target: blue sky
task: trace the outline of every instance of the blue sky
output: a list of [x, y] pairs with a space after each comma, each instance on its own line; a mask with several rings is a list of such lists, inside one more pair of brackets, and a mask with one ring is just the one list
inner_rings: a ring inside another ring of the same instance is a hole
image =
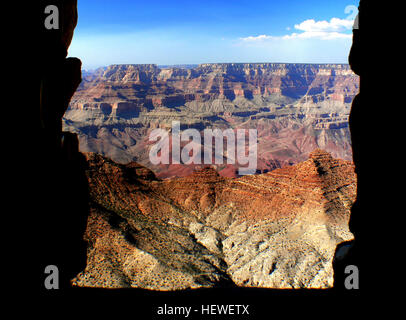
[[266, 0], [207, 0], [203, 1], [159, 0], [140, 1], [136, 0], [78, 0], [79, 20], [68, 55], [78, 57], [82, 60], [85, 70], [112, 64], [133, 63], [154, 63], [159, 65], [211, 63], [218, 62], [286, 62], [309, 63], [346, 63], [351, 43], [351, 32], [354, 15], [353, 9], [359, 4], [357, 0], [286, 0], [282, 1]]

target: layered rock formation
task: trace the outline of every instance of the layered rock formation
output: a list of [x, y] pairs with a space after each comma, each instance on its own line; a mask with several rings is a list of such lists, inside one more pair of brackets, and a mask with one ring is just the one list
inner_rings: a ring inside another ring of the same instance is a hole
[[134, 287], [158, 290], [173, 290], [230, 285], [276, 288], [322, 288], [331, 287], [333, 283], [332, 260], [337, 243], [352, 239], [348, 226], [350, 208], [355, 199], [356, 182], [353, 166], [350, 162], [332, 158], [330, 154], [321, 150], [315, 150], [305, 162], [263, 174], [232, 178], [221, 177], [213, 168], [207, 167], [187, 177], [174, 179], [160, 180], [148, 169], [134, 162], [126, 165], [119, 164], [94, 153], [86, 154], [91, 207], [85, 238], [88, 243], [87, 268], [73, 281], [76, 286], [105, 287]]
[[[358, 79], [346, 65], [278, 64], [265, 63], [261, 64], [203, 64], [193, 68], [160, 68], [154, 65], [114, 65], [86, 74], [65, 115], [64, 124], [66, 130], [78, 133], [82, 151], [100, 153], [120, 163], [135, 161], [153, 170], [160, 177], [185, 176], [193, 172], [193, 166], [152, 166], [148, 158], [148, 153], [151, 147], [148, 138], [152, 128], [170, 128], [172, 121], [179, 121], [183, 128], [194, 128], [201, 130], [208, 128], [228, 129], [249, 128], [258, 129], [258, 168], [261, 173], [306, 160], [312, 149], [321, 148], [331, 152], [334, 157], [351, 160], [351, 142], [348, 126], [350, 103], [358, 90]], [[235, 168], [221, 166], [216, 169], [224, 176], [235, 176]]]

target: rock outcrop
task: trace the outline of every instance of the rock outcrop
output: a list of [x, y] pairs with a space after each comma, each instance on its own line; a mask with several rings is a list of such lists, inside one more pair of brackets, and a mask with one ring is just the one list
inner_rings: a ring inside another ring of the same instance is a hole
[[348, 226], [350, 208], [355, 199], [356, 184], [353, 165], [347, 161], [333, 159], [330, 154], [316, 149], [305, 162], [263, 174], [247, 176], [235, 179], [221, 176], [212, 168], [208, 167], [183, 178], [160, 180], [148, 169], [136, 163], [121, 165], [94, 153], [86, 154], [88, 166], [87, 172], [91, 203], [91, 210], [85, 235], [88, 245], [87, 268], [73, 281], [76, 286], [105, 287], [133, 287], [160, 290], [173, 290], [230, 285], [273, 288], [327, 288], [333, 285], [332, 259], [337, 244], [353, 238]]
[[[21, 202], [35, 203], [37, 208], [27, 208], [26, 212], [35, 212], [35, 228], [29, 225], [35, 232], [30, 239], [36, 239], [34, 260], [37, 268], [39, 283], [39, 288], [46, 289], [44, 282], [47, 266], [56, 266], [61, 271], [55, 282], [60, 289], [71, 288], [70, 281], [86, 264], [86, 245], [83, 238], [88, 212], [87, 183], [83, 165], [85, 164], [83, 156], [79, 151], [79, 142], [77, 137], [74, 133], [62, 131], [62, 118], [69, 105], [72, 96], [81, 81], [81, 61], [77, 58], [67, 58], [67, 53], [78, 18], [76, 0], [56, 0], [54, 1], [40, 1], [39, 5], [40, 15], [40, 29], [38, 79], [40, 97], [37, 122], [39, 137], [34, 143], [35, 149], [33, 153], [35, 173], [31, 187], [27, 188], [33, 202], [17, 199]], [[49, 30], [44, 27], [45, 9], [48, 5], [57, 6], [59, 22], [58, 28]], [[24, 177], [27, 181], [32, 180]]]

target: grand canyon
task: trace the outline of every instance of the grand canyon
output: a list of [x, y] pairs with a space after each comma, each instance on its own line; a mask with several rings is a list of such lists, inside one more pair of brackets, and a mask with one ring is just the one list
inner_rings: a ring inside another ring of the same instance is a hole
[[[149, 168], [160, 178], [180, 177], [189, 175], [202, 167], [194, 164], [178, 164], [152, 165], [148, 155], [152, 145], [149, 139], [150, 132], [158, 127], [170, 131], [172, 121], [178, 121], [183, 129], [192, 127], [202, 132], [205, 128], [220, 129], [256, 129], [258, 138], [258, 174], [304, 161], [308, 158], [309, 153], [318, 148], [328, 151], [333, 157], [348, 160], [352, 159], [348, 118], [351, 102], [359, 88], [358, 78], [346, 64], [279, 64], [267, 63], [247, 64], [231, 63], [226, 64], [203, 64], [196, 66], [159, 67], [155, 65], [114, 65], [83, 74], [83, 80], [63, 118], [64, 129], [78, 134], [81, 151], [98, 153], [122, 164], [135, 161]], [[236, 166], [224, 164], [214, 166], [221, 176], [237, 177]]]
[[[192, 288], [227, 286], [278, 288], [328, 288], [333, 286], [333, 270], [332, 263], [337, 244], [354, 239], [348, 227], [351, 207], [356, 197], [356, 177], [352, 161], [351, 144], [348, 122], [351, 101], [358, 92], [358, 77], [345, 64], [203, 64], [196, 66], [114, 65], [83, 74], [83, 79], [63, 118], [64, 130], [77, 134], [85, 163], [89, 194], [90, 211], [84, 236], [87, 243], [87, 267], [71, 281], [75, 286], [110, 288], [134, 287], [155, 290], [178, 290]], [[235, 165], [151, 164], [149, 154], [152, 144], [148, 138], [152, 130], [159, 128], [170, 130], [173, 121], [178, 121], [183, 128], [192, 128], [202, 131], [207, 128], [230, 129], [257, 129], [258, 163], [256, 174], [240, 176]]]

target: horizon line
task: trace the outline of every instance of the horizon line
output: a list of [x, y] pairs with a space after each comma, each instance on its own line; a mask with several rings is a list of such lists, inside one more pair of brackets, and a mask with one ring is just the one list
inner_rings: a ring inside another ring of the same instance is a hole
[[286, 65], [345, 65], [349, 66], [349, 62], [327, 62], [329, 63], [305, 62], [204, 62], [200, 63], [168, 64], [146, 63], [115, 63], [96, 67], [90, 68], [82, 68], [82, 70], [96, 70], [102, 68], [107, 68], [113, 66], [147, 66], [166, 67], [189, 66], [214, 65], [218, 65], [225, 64], [223, 65], [229, 64], [227, 65], [233, 64], [237, 65], [250, 64], [256, 65], [263, 64]]

